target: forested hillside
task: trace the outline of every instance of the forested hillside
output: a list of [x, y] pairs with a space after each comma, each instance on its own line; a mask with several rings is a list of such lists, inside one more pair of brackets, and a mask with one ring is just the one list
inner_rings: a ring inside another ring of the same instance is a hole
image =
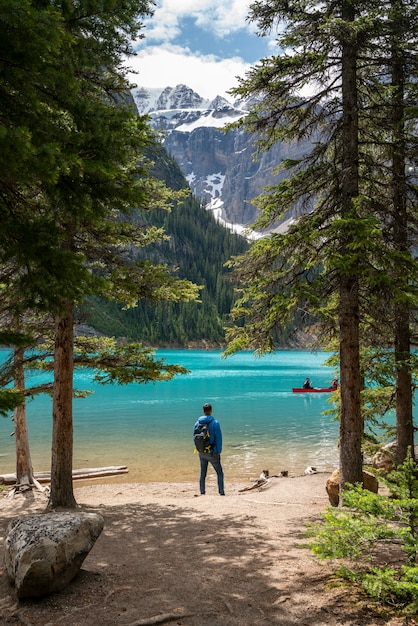
[[[233, 287], [224, 264], [231, 256], [242, 253], [249, 245], [243, 237], [231, 233], [216, 222], [212, 214], [204, 209], [195, 197], [191, 196], [170, 211], [149, 212], [140, 216], [149, 223], [163, 228], [170, 239], [153, 246], [147, 246], [144, 252], [148, 257], [178, 268], [177, 275], [181, 278], [186, 278], [203, 287], [199, 303], [165, 303], [151, 306], [145, 301], [140, 301], [135, 309], [124, 310], [119, 305], [92, 298], [79, 312], [79, 321], [92, 327], [98, 332], [108, 335], [135, 340], [154, 346], [183, 346], [193, 344], [219, 345], [224, 339], [223, 325], [231, 307], [234, 297]], [[162, 148], [152, 156], [155, 163], [153, 174], [165, 181], [168, 186], [176, 190], [188, 187], [185, 179], [174, 159]]]

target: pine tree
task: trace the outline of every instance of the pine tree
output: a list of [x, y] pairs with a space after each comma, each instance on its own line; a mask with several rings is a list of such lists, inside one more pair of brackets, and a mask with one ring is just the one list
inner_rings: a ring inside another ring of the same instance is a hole
[[[275, 327], [289, 321], [299, 307], [319, 312], [324, 310], [327, 297], [332, 294], [340, 346], [341, 410], [340, 448], [342, 481], [358, 482], [362, 480], [361, 440], [363, 429], [360, 400], [359, 331], [359, 253], [352, 253], [365, 245], [364, 237], [359, 235], [358, 181], [359, 177], [357, 66], [359, 46], [353, 5], [344, 1], [331, 8], [327, 3], [313, 9], [309, 2], [256, 2], [251, 7], [250, 19], [257, 21], [261, 32], [267, 33], [281, 19], [287, 23], [279, 42], [281, 49], [292, 48], [294, 52], [265, 59], [251, 71], [234, 92], [242, 97], [257, 96], [259, 103], [244, 122], [249, 129], [263, 134], [262, 147], [268, 147], [277, 140], [289, 141], [310, 138], [315, 133], [320, 139], [309, 154], [298, 162], [285, 164], [289, 176], [257, 201], [262, 213], [257, 226], [269, 227], [293, 205], [317, 199], [315, 210], [306, 215], [285, 235], [274, 235], [254, 245], [246, 259], [237, 262], [240, 276], [245, 281], [246, 290], [235, 311], [235, 319], [244, 318], [244, 325], [230, 332], [232, 349], [255, 345], [259, 351], [272, 350], [272, 333]], [[311, 98], [303, 99], [298, 92], [311, 83], [317, 83], [317, 88]], [[318, 265], [322, 265], [322, 273], [311, 271]]]
[[[89, 21], [79, 25], [72, 14], [68, 24], [77, 23], [77, 30], [71, 34], [89, 51], [91, 43], [85, 33], [90, 31], [93, 44], [102, 47], [103, 29], [99, 29], [96, 41], [97, 23], [102, 23], [108, 38], [104, 57], [98, 53], [92, 64], [89, 56], [76, 57], [77, 72], [79, 76], [77, 99], [68, 102], [74, 129], [65, 145], [67, 155], [76, 159], [76, 167], [62, 173], [48, 195], [53, 209], [58, 208], [57, 216], [63, 233], [62, 249], [73, 256], [79, 254], [84, 261], [83, 268], [89, 269], [85, 279], [78, 282], [77, 289], [82, 293], [64, 299], [56, 317], [54, 361], [53, 430], [50, 507], [73, 506], [71, 466], [72, 460], [72, 401], [74, 304], [84, 296], [93, 293], [118, 300], [131, 307], [141, 298], [148, 297], [151, 301], [193, 299], [197, 291], [188, 281], [180, 281], [171, 276], [167, 267], [155, 265], [145, 260], [136, 260], [126, 254], [128, 248], [141, 247], [161, 237], [161, 231], [154, 229], [145, 230], [134, 220], [127, 222], [126, 218], [132, 215], [132, 207], [149, 209], [152, 205], [163, 206], [168, 202], [168, 194], [148, 176], [146, 161], [140, 152], [149, 144], [149, 131], [145, 120], [138, 118], [130, 108], [106, 98], [107, 89], [117, 90], [120, 75], [113, 59], [119, 60], [124, 48], [118, 42], [116, 31], [133, 29], [134, 14], [131, 6], [127, 13], [121, 2], [120, 16], [115, 20], [115, 8], [102, 10], [100, 4]], [[106, 67], [105, 77], [91, 82], [90, 73], [99, 74], [101, 67]], [[113, 47], [111, 58], [106, 58]]]
[[360, 346], [394, 344], [398, 435], [400, 441], [399, 460], [403, 459], [413, 440], [412, 419], [411, 357], [410, 353], [412, 313], [417, 305], [415, 290], [417, 266], [412, 250], [416, 237], [416, 184], [407, 173], [416, 158], [416, 6], [410, 2], [388, 2], [377, 6], [368, 1], [313, 4], [309, 2], [253, 2], [249, 18], [257, 22], [262, 35], [283, 20], [285, 27], [277, 42], [283, 53], [261, 61], [233, 93], [242, 97], [256, 96], [258, 102], [242, 124], [261, 135], [260, 146], [263, 150], [276, 141], [312, 141], [312, 149], [299, 159], [283, 163], [278, 183], [257, 199], [262, 213], [255, 227], [273, 226], [292, 207], [305, 214], [283, 235], [275, 234], [255, 245], [249, 253], [234, 263], [244, 283], [243, 297], [234, 310], [234, 319], [242, 325], [230, 331], [230, 350], [254, 346], [260, 351], [270, 350], [277, 327], [313, 315], [323, 323], [324, 336], [338, 339], [341, 387], [340, 457], [342, 482], [360, 482], [362, 430]]
[[[407, 172], [416, 158], [417, 141], [415, 124], [411, 125], [411, 119], [416, 118], [415, 110], [417, 97], [416, 78], [418, 67], [416, 56], [416, 37], [411, 37], [411, 24], [415, 24], [418, 14], [415, 3], [393, 0], [389, 3], [388, 12], [389, 18], [387, 22], [389, 58], [389, 74], [391, 78], [391, 89], [387, 104], [389, 136], [389, 161], [391, 165], [390, 184], [391, 227], [395, 259], [393, 265], [394, 297], [394, 342], [396, 377], [396, 401], [397, 445], [396, 459], [399, 464], [405, 461], [409, 449], [414, 459], [413, 394], [411, 354], [411, 336], [412, 312], [417, 303], [413, 287], [416, 270], [412, 251], [417, 232], [415, 210], [417, 195], [415, 182]], [[410, 271], [405, 272], [406, 265]]]
[[[22, 3], [16, 8], [29, 15], [25, 43], [16, 30], [18, 44], [31, 46], [38, 38], [35, 28], [38, 20], [45, 19], [52, 30], [47, 41], [60, 43], [54, 53], [42, 55], [29, 82], [37, 117], [25, 108], [28, 104], [27, 87], [12, 89], [6, 95], [11, 99], [12, 92], [21, 96], [22, 108], [6, 117], [9, 135], [29, 126], [27, 154], [39, 153], [52, 166], [47, 174], [27, 158], [28, 176], [24, 184], [21, 170], [5, 167], [11, 192], [4, 195], [1, 252], [2, 261], [19, 269], [13, 286], [23, 296], [25, 308], [50, 311], [55, 316], [55, 337], [53, 407], [53, 432], [50, 507], [74, 507], [75, 503], [72, 487], [72, 398], [74, 305], [90, 294], [114, 298], [132, 307], [141, 296], [157, 301], [196, 298], [197, 289], [187, 281], [176, 280], [165, 266], [156, 266], [146, 260], [136, 260], [127, 254], [127, 247], [144, 246], [162, 236], [161, 229], [143, 229], [140, 222], [131, 219], [134, 208], [167, 207], [170, 194], [148, 176], [148, 161], [144, 155], [153, 140], [146, 118], [138, 118], [126, 95], [128, 86], [122, 64], [124, 57], [131, 52], [129, 41], [140, 31], [139, 17], [149, 12], [149, 2], [119, 1], [109, 4], [98, 1], [87, 4], [65, 3], [58, 9], [54, 3]], [[1, 69], [6, 86], [11, 67], [5, 62]], [[31, 67], [24, 57], [21, 63], [22, 72]]]

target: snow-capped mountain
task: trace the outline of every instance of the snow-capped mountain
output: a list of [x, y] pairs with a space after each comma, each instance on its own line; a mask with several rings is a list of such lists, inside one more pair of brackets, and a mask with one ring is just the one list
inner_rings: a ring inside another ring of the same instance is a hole
[[186, 85], [178, 85], [173, 88], [152, 89], [136, 88], [131, 92], [140, 114], [149, 114], [153, 128], [164, 131], [164, 146], [177, 161], [185, 176], [193, 193], [204, 202], [209, 210], [213, 210], [219, 220], [238, 232], [255, 221], [259, 211], [251, 201], [263, 192], [263, 187], [277, 183], [283, 175], [274, 171], [283, 158], [300, 156], [301, 148], [290, 145], [276, 144], [269, 152], [260, 154], [255, 160], [255, 138], [252, 134], [236, 129], [225, 132], [226, 125], [237, 120], [248, 112], [244, 102], [230, 102], [218, 95], [212, 100], [204, 99]]
[[132, 93], [140, 113], [148, 113], [156, 111], [179, 109], [205, 109], [209, 108], [210, 100], [204, 99], [191, 89], [185, 85], [178, 85], [174, 88], [171, 87], [147, 89], [141, 87], [133, 89]]
[[213, 100], [205, 99], [200, 96], [190, 88], [185, 85], [178, 85], [174, 88], [168, 87], [156, 89], [135, 88], [132, 94], [138, 110], [141, 114], [148, 114], [151, 118], [152, 125], [156, 128], [168, 131], [176, 129], [189, 133], [197, 127], [206, 126], [217, 128], [222, 128], [227, 124], [245, 114], [243, 107], [233, 105], [221, 96], [216, 96]]

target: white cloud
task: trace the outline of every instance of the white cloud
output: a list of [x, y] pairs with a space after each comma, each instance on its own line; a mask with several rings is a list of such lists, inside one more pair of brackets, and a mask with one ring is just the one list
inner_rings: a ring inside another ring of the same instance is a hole
[[249, 29], [249, 26], [245, 19], [248, 12], [248, 8], [249, 2], [242, 2], [242, 0], [234, 0], [227, 2], [224, 1], [216, 3], [214, 7], [212, 4], [211, 10], [199, 13], [196, 24], [205, 30], [212, 31], [217, 37], [223, 37], [233, 32], [244, 29]]
[[227, 2], [223, 0], [162, 0], [154, 12], [153, 17], [145, 22], [146, 28], [146, 36], [149, 41], [171, 41], [179, 34], [181, 27], [181, 20], [185, 18], [191, 18], [198, 27], [219, 37], [223, 37], [231, 33], [244, 29], [251, 29], [246, 20], [250, 1], [234, 0]]
[[212, 98], [219, 95], [232, 99], [226, 92], [238, 84], [237, 76], [243, 77], [250, 66], [240, 55], [248, 60], [250, 51], [254, 42], [254, 37], [250, 42], [250, 33], [254, 33], [254, 25], [247, 22], [246, 18], [251, 0], [157, 0], [157, 6], [152, 17], [144, 21], [143, 38], [133, 44], [138, 56], [129, 59], [128, 65], [139, 73], [130, 77], [135, 84], [150, 88], [158, 88], [185, 83], [205, 98]]
[[177, 46], [166, 45], [148, 47], [140, 51], [137, 56], [129, 59], [128, 65], [139, 73], [130, 76], [131, 80], [139, 86], [151, 88], [157, 88], [169, 86], [173, 87], [179, 84], [186, 84], [204, 98], [214, 98], [217, 94], [232, 100], [225, 92], [238, 84], [235, 76], [243, 76], [250, 67], [239, 58], [220, 59], [214, 55], [192, 55], [187, 49]]

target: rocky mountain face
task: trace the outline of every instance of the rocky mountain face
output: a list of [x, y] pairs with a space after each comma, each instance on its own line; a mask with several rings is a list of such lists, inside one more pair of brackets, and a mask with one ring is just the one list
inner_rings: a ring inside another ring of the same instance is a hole
[[[231, 103], [219, 96], [207, 101], [185, 85], [178, 85], [174, 88], [156, 89], [135, 88], [132, 94], [139, 112], [150, 115], [152, 127], [164, 131], [164, 147], [175, 158], [187, 180], [192, 191], [206, 206], [207, 210], [213, 210], [218, 220], [237, 232], [241, 232], [244, 227], [252, 224], [259, 213], [252, 200], [263, 192], [263, 187], [276, 184], [284, 174], [277, 174], [274, 170], [284, 158], [297, 158], [303, 151], [303, 146], [277, 143], [269, 152], [260, 154], [255, 158], [255, 138], [252, 134], [236, 129], [225, 132], [225, 126], [246, 114], [245, 103], [239, 102]], [[286, 216], [285, 223], [297, 217], [298, 209]]]

